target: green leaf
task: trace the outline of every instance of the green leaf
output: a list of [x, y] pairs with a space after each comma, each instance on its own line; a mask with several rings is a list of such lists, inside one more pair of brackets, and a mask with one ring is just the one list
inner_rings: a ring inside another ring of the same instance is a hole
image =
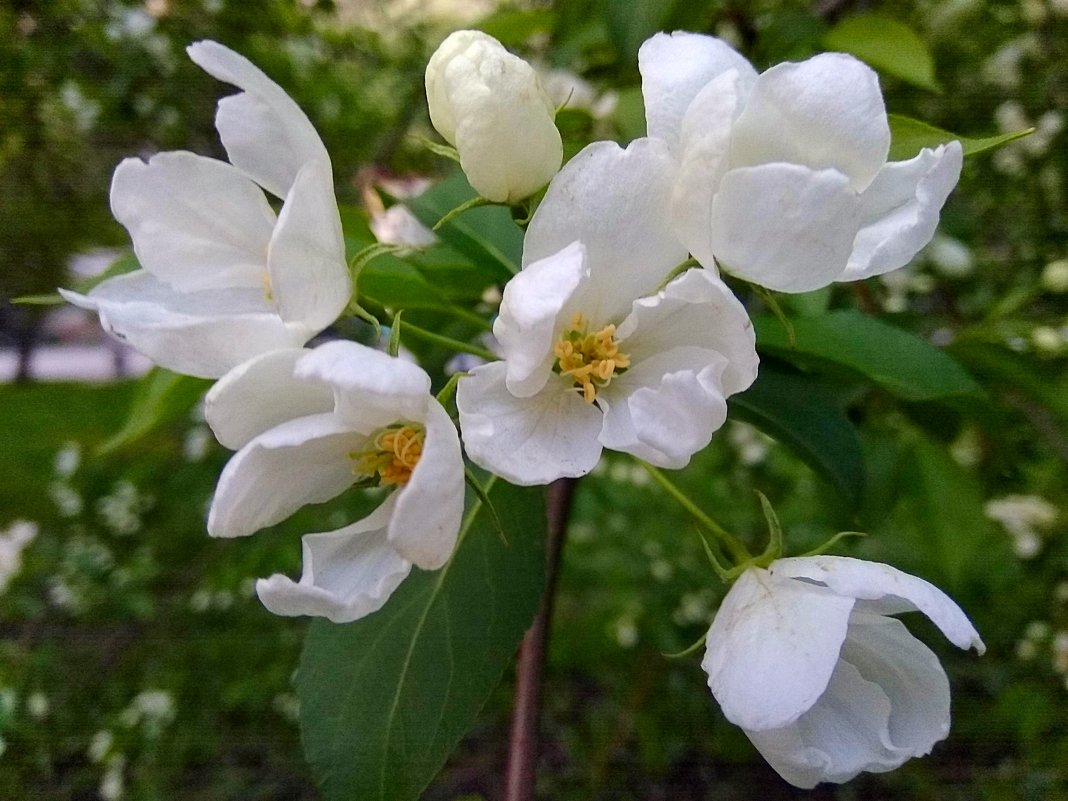
[[629, 65], [635, 63], [640, 45], [648, 38], [661, 29], [674, 10], [678, 0], [605, 0], [604, 5], [605, 22], [610, 36], [620, 55], [622, 62]]
[[906, 116], [895, 114], [889, 114], [888, 119], [891, 131], [891, 145], [889, 153], [889, 160], [896, 161], [911, 159], [924, 148], [933, 148], [950, 141], [956, 140], [961, 142], [964, 155], [969, 156], [998, 147], [1012, 141], [1031, 134], [1034, 128], [994, 136], [979, 138], [964, 137], [938, 128]]
[[865, 482], [864, 464], [860, 442], [856, 430], [846, 415], [836, 397], [823, 382], [811, 376], [799, 373], [772, 362], [761, 363], [757, 381], [744, 393], [733, 396], [730, 401], [731, 408], [738, 418], [749, 422], [793, 450], [801, 459], [829, 482], [850, 506], [857, 507], [863, 494]]
[[[522, 232], [512, 220], [508, 209], [498, 206], [487, 206], [473, 209], [452, 220], [436, 232], [441, 239], [472, 260], [496, 280], [505, 282], [518, 271], [522, 252]], [[457, 170], [445, 180], [435, 185], [417, 198], [407, 200], [406, 204], [423, 224], [432, 227], [451, 210], [476, 196], [461, 172]]]
[[181, 375], [156, 367], [142, 378], [135, 393], [128, 416], [123, 428], [100, 446], [98, 453], [104, 455], [125, 447], [139, 440], [160, 426], [170, 422], [187, 413], [212, 384], [210, 380]]
[[791, 349], [786, 331], [774, 317], [767, 315], [755, 319], [759, 349], [799, 365], [823, 368], [842, 368], [865, 377], [897, 397], [910, 401], [926, 401], [965, 397], [984, 398], [983, 390], [967, 372], [948, 354], [910, 333], [858, 312], [843, 310], [816, 317], [802, 317], [792, 320], [797, 349]]
[[952, 344], [949, 349], [952, 354], [982, 378], [1003, 388], [1007, 393], [1021, 394], [1047, 408], [1064, 424], [1068, 424], [1068, 378], [1059, 367], [1054, 367], [1031, 356], [1015, 352], [1001, 345], [974, 341], [960, 341]]
[[504, 545], [491, 512], [478, 500], [471, 501], [452, 560], [438, 572], [414, 571], [379, 612], [347, 626], [317, 620], [309, 629], [296, 681], [300, 698], [303, 743], [326, 801], [408, 801], [418, 797], [475, 720], [533, 618], [544, 586], [544, 494], [540, 488], [518, 488], [492, 478], [485, 486], [508, 535]]
[[404, 308], [443, 309], [449, 306], [447, 299], [430, 284], [416, 267], [393, 254], [383, 254], [368, 262], [362, 269], [358, 277], [357, 298], [370, 300], [384, 307]]
[[533, 8], [531, 9], [503, 9], [480, 21], [475, 27], [500, 41], [505, 47], [514, 48], [524, 44], [537, 34], [546, 34], [552, 31], [557, 17], [551, 8]]
[[875, 69], [931, 91], [940, 92], [941, 88], [935, 76], [933, 59], [926, 44], [911, 28], [892, 18], [876, 14], [864, 14], [845, 18], [824, 35], [824, 45], [829, 49], [849, 53], [866, 62]]
[[914, 524], [906, 528], [916, 538], [911, 544], [918, 562], [925, 566], [926, 575], [958, 594], [968, 585], [988, 586], [995, 581], [991, 564], [1014, 562], [1007, 538], [995, 529], [984, 513], [984, 497], [976, 477], [955, 461], [943, 445], [918, 439], [909, 451], [903, 482], [905, 497], [904, 511]]

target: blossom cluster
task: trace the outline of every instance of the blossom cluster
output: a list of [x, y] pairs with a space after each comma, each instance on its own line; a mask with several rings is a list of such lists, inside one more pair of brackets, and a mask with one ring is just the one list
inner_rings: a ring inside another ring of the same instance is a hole
[[[278, 574], [256, 582], [257, 594], [271, 612], [351, 622], [378, 610], [415, 567], [431, 571], [445, 565], [456, 546], [465, 499], [465, 458], [515, 484], [538, 485], [591, 472], [606, 449], [627, 453], [657, 468], [684, 468], [727, 419], [727, 399], [755, 382], [759, 365], [752, 322], [721, 273], [773, 290], [797, 293], [884, 273], [905, 265], [933, 236], [942, 205], [961, 172], [961, 146], [953, 141], [901, 162], [887, 162], [891, 131], [873, 70], [848, 55], [828, 54], [761, 72], [718, 38], [686, 33], [656, 34], [638, 52], [648, 133], [626, 146], [595, 141], [565, 163], [553, 105], [533, 68], [484, 33], [462, 30], [445, 39], [426, 67], [430, 120], [455, 152], [471, 186], [487, 201], [516, 205], [544, 191], [524, 235], [521, 269], [503, 288], [493, 331], [498, 359], [475, 367], [458, 381], [458, 430], [423, 368], [357, 342], [335, 340], [307, 347], [355, 301], [328, 153], [310, 121], [281, 88], [243, 57], [212, 41], [190, 45], [189, 56], [212, 75], [242, 90], [220, 101], [215, 122], [229, 162], [178, 151], [120, 163], [111, 186], [111, 210], [129, 232], [141, 269], [104, 281], [87, 294], [63, 292], [71, 302], [98, 312], [104, 329], [172, 371], [219, 380], [206, 396], [205, 417], [220, 444], [235, 452], [220, 476], [206, 525], [213, 537], [244, 537], [281, 522], [305, 505], [328, 501], [356, 486], [381, 501], [372, 513], [335, 531], [305, 534], [300, 580]], [[935, 656], [889, 614], [921, 610], [959, 647], [983, 647], [966, 616], [937, 589], [890, 567], [830, 556], [780, 560], [742, 570], [709, 630], [704, 666], [719, 704], [786, 780], [803, 787], [891, 768], [927, 751], [949, 731], [949, 684]]]

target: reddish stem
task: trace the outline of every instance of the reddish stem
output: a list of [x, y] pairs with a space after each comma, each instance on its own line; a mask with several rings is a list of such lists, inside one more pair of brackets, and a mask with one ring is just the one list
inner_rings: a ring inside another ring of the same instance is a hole
[[538, 726], [541, 686], [557, 580], [568, 519], [576, 480], [564, 478], [558, 480], [549, 486], [547, 493], [547, 509], [548, 525], [546, 551], [546, 584], [539, 609], [531, 627], [524, 636], [518, 655], [514, 706], [510, 732], [503, 801], [533, 801], [534, 797], [538, 748]]

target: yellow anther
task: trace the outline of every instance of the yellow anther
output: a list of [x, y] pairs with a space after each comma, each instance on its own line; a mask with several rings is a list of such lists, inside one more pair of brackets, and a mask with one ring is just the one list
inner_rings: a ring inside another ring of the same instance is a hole
[[588, 325], [581, 313], [575, 313], [572, 318], [570, 326], [564, 330], [553, 348], [557, 361], [554, 369], [563, 375], [570, 376], [586, 402], [592, 404], [596, 399], [597, 391], [610, 383], [613, 377], [625, 371], [630, 365], [629, 357], [620, 351], [615, 339], [616, 325], [610, 324], [593, 333], [587, 333]]
[[261, 276], [265, 297], [268, 302], [273, 302], [274, 299], [273, 294], [273, 288], [270, 276], [268, 272], [264, 271]]
[[369, 478], [377, 478], [380, 485], [390, 485], [403, 486], [408, 482], [421, 456], [425, 437], [425, 429], [419, 424], [402, 424], [382, 429], [373, 437], [371, 443], [372, 447], [366, 450], [350, 452], [349, 457], [353, 462], [352, 473]]

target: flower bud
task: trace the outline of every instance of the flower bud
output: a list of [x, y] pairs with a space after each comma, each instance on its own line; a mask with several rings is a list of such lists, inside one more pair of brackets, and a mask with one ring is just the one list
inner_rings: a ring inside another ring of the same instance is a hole
[[431, 122], [442, 136], [458, 150], [462, 167], [470, 183], [480, 195], [491, 201], [512, 203], [531, 195], [547, 183], [559, 169], [562, 161], [562, 141], [554, 122], [555, 111], [532, 66], [510, 53], [496, 39], [477, 31], [463, 30], [451, 34], [439, 47], [428, 62], [425, 79]]

